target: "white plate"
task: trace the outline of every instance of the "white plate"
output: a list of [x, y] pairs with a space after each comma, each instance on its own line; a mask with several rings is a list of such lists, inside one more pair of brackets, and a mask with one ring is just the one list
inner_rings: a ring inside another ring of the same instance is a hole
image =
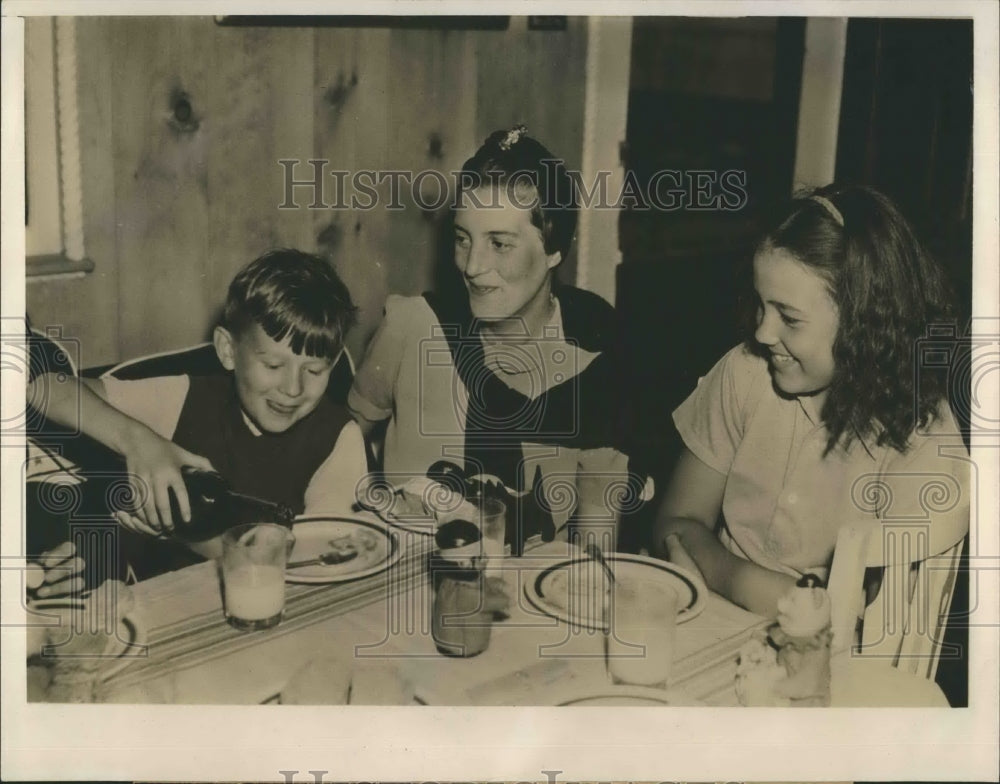
[[[107, 640], [105, 650], [94, 657], [99, 660], [96, 666], [92, 668], [96, 679], [107, 680], [135, 661], [147, 658], [148, 652], [145, 629], [135, 616], [126, 615], [119, 619], [115, 634]], [[54, 633], [54, 641], [46, 644], [42, 658], [33, 665], [44, 668], [49, 664], [58, 664], [63, 640], [61, 634]], [[82, 664], [90, 664], [88, 657], [70, 653], [69, 657], [77, 657]], [[40, 615], [44, 614], [44, 610], [38, 610]]]
[[127, 615], [120, 619], [114, 647], [107, 655], [114, 656], [114, 662], [102, 670], [102, 677], [107, 678], [116, 673], [136, 660], [147, 658], [148, 654], [147, 649], [145, 628], [132, 615]]
[[560, 701], [557, 705], [564, 706], [594, 706], [611, 707], [624, 706], [671, 706], [684, 705], [689, 706], [694, 704], [692, 700], [681, 698], [672, 698], [670, 692], [648, 687], [620, 685], [611, 685], [594, 693], [585, 694]]
[[[393, 526], [409, 532], [430, 535], [434, 535], [439, 524], [463, 514], [467, 517], [475, 511], [468, 507], [462, 496], [446, 486], [425, 477], [412, 477], [403, 482], [401, 477], [394, 477], [390, 475], [375, 481], [368, 480], [359, 490], [357, 500], [362, 507], [375, 513], [383, 520]], [[402, 483], [394, 485], [393, 480]]]
[[311, 559], [332, 550], [331, 540], [349, 536], [358, 551], [357, 557], [343, 563], [330, 565], [317, 564], [286, 570], [286, 581], [294, 583], [329, 583], [349, 581], [384, 571], [398, 561], [402, 554], [398, 539], [383, 523], [359, 518], [316, 515], [297, 518], [292, 530], [295, 537], [295, 544], [288, 559], [289, 563]]
[[[582, 574], [591, 577], [603, 578], [601, 566], [590, 558], [582, 556], [560, 561], [538, 573], [536, 577], [524, 584], [524, 592], [527, 599], [536, 609], [569, 624], [591, 630], [601, 630], [603, 626], [601, 596], [576, 595], [570, 602], [568, 591], [569, 569], [574, 567], [586, 569]], [[679, 597], [678, 624], [697, 616], [704, 608], [707, 590], [701, 581], [682, 568], [668, 562], [644, 556], [620, 553], [606, 553], [604, 557], [614, 572], [617, 581], [630, 580], [656, 582], [674, 589]], [[570, 605], [576, 612], [570, 612]]]

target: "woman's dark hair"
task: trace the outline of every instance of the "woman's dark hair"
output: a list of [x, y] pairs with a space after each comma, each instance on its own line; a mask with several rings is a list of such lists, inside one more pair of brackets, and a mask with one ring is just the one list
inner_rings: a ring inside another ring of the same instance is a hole
[[926, 336], [931, 325], [955, 322], [950, 292], [941, 270], [920, 243], [905, 219], [889, 198], [868, 187], [833, 185], [802, 194], [793, 200], [782, 221], [764, 237], [757, 249], [782, 248], [826, 279], [839, 313], [839, 325], [833, 348], [835, 371], [821, 414], [829, 433], [827, 453], [840, 443], [847, 447], [855, 437], [864, 441], [874, 436], [876, 443], [904, 451], [914, 427], [924, 427], [933, 418], [946, 394], [945, 381], [936, 375], [920, 375], [916, 364], [920, 338]]
[[334, 359], [342, 348], [345, 334], [355, 322], [357, 309], [352, 302], [348, 289], [338, 276], [330, 263], [318, 256], [293, 249], [277, 249], [266, 253], [249, 264], [238, 273], [230, 285], [221, 324], [237, 337], [251, 324], [257, 323], [272, 340], [280, 342], [291, 336], [290, 348], [297, 354]]
[[520, 125], [510, 130], [498, 130], [491, 134], [475, 154], [463, 164], [458, 185], [459, 194], [486, 186], [497, 187], [505, 185], [511, 202], [530, 210], [531, 222], [542, 234], [544, 251], [548, 254], [559, 252], [563, 261], [567, 256], [575, 233], [578, 210], [575, 185], [562, 160], [557, 158], [542, 144], [528, 135], [524, 126]]

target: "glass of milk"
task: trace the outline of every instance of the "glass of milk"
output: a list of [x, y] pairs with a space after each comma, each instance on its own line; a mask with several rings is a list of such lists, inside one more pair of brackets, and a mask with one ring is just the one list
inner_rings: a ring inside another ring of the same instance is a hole
[[245, 632], [270, 628], [280, 623], [285, 603], [285, 563], [293, 541], [288, 528], [271, 523], [252, 523], [231, 528], [224, 533], [222, 540], [221, 570], [225, 616], [230, 625]]
[[614, 583], [610, 604], [610, 622], [606, 637], [606, 662], [609, 675], [613, 683], [665, 688], [668, 680], [674, 653], [674, 646], [679, 599], [676, 592], [669, 586], [650, 581], [624, 579]]

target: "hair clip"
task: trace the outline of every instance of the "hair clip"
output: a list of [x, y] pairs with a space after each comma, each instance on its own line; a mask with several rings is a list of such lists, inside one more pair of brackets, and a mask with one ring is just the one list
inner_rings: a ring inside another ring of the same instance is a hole
[[526, 126], [522, 124], [515, 127], [508, 131], [503, 139], [499, 143], [499, 148], [504, 151], [509, 151], [513, 145], [517, 144], [521, 138], [527, 131]]
[[810, 573], [805, 573], [796, 581], [796, 587], [803, 588], [823, 588], [824, 586], [823, 582], [816, 574]]
[[842, 228], [845, 226], [844, 219], [841, 213], [829, 199], [821, 195], [815, 194], [811, 194], [808, 199], [822, 206], [831, 218]]

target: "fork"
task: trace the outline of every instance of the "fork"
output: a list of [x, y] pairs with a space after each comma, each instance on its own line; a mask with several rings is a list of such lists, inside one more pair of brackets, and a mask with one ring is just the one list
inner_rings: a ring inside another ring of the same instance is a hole
[[352, 552], [329, 552], [323, 553], [311, 559], [288, 563], [285, 568], [292, 569], [312, 565], [334, 565], [344, 563], [357, 557], [358, 554], [356, 550]]

